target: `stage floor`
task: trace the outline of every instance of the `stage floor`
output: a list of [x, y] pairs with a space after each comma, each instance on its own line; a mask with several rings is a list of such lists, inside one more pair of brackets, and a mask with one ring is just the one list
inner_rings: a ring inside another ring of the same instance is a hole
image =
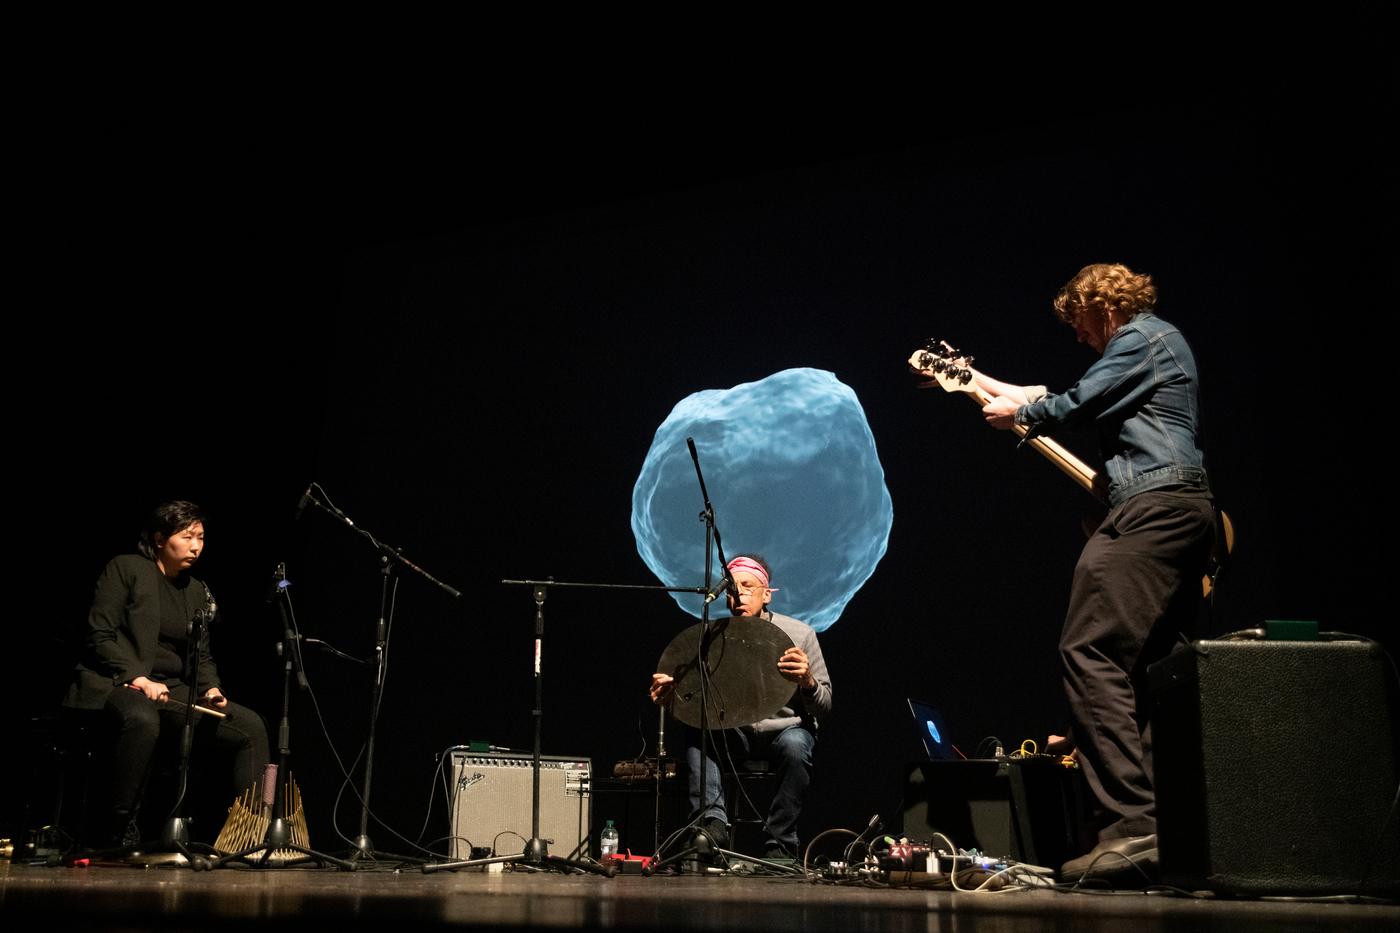
[[1243, 932], [1329, 928], [1355, 931], [1400, 929], [1400, 906], [1356, 903], [1205, 899], [1134, 893], [1069, 893], [1047, 890], [981, 894], [820, 884], [779, 878], [678, 876], [608, 878], [518, 871], [489, 874], [474, 870], [425, 874], [421, 870], [227, 869], [212, 872], [118, 866], [63, 868], [0, 863], [0, 923], [10, 930], [83, 927], [94, 930], [206, 930], [222, 926], [299, 927], [328, 922], [342, 929], [397, 924], [422, 928], [516, 929], [530, 927], [558, 929], [783, 931], [959, 931], [1121, 930], [1131, 927], [1135, 933], [1182, 930]]

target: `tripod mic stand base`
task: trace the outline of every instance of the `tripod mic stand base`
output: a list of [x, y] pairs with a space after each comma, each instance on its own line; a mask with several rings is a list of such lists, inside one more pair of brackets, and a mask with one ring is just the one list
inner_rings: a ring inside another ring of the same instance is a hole
[[716, 820], [713, 826], [708, 825], [697, 828], [686, 848], [663, 859], [653, 861], [642, 873], [649, 876], [679, 865], [681, 871], [698, 874], [717, 875], [729, 873], [736, 863], [747, 863], [761, 866], [776, 872], [805, 876], [805, 871], [793, 865], [776, 862], [744, 854], [724, 847], [715, 840], [717, 836], [721, 842], [728, 842], [727, 827]]
[[[197, 870], [204, 868], [219, 868], [233, 862], [241, 862], [253, 868], [290, 868], [312, 863], [322, 866], [333, 865], [343, 871], [356, 871], [356, 864], [294, 843], [286, 842], [276, 843], [269, 841], [236, 853], [232, 853], [211, 861], [206, 860], [203, 866], [197, 863], [193, 867]], [[289, 858], [284, 855], [280, 858], [271, 857], [277, 853], [297, 853], [299, 857]]]
[[128, 845], [117, 848], [91, 851], [85, 857], [101, 861], [111, 860], [144, 867], [189, 867], [199, 870], [208, 867], [208, 858], [196, 852], [192, 848], [209, 848], [200, 844], [192, 847], [190, 840], [190, 825], [192, 821], [187, 817], [170, 817], [162, 826], [159, 841]]
[[163, 824], [160, 840], [163, 848], [180, 851], [190, 843], [189, 819], [184, 817], [171, 817]]
[[[727, 849], [712, 849], [705, 853], [693, 847], [667, 858], [644, 871], [645, 875], [653, 875], [673, 865], [681, 865], [681, 872], [703, 875], [728, 875], [740, 864], [756, 865], [775, 872], [805, 877], [806, 873], [796, 865], [779, 863]], [[705, 861], [716, 857], [720, 857], [721, 861]]]
[[271, 820], [268, 826], [264, 843], [274, 848], [280, 848], [291, 842], [291, 828], [285, 819], [279, 817]]
[[544, 863], [549, 857], [548, 844], [544, 839], [533, 838], [528, 840], [522, 853], [523, 860], [526, 864], [537, 865]]
[[353, 840], [351, 850], [343, 857], [353, 863], [369, 862], [422, 864], [426, 861], [422, 856], [400, 854], [377, 850], [369, 836], [363, 833]]
[[516, 855], [441, 862], [424, 864], [422, 869], [425, 874], [437, 872], [497, 864], [520, 864], [533, 869], [544, 870], [554, 869], [562, 872], [583, 871], [611, 878], [616, 876], [618, 870], [615, 862], [610, 861], [605, 865], [549, 855], [547, 840], [532, 838], [526, 842], [524, 851]]

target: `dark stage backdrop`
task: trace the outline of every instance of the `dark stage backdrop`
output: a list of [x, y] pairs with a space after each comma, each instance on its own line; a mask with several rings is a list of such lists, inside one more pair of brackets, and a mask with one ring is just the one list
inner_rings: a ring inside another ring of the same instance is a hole
[[[454, 600], [412, 573], [399, 573], [372, 804], [394, 831], [431, 840], [447, 832], [442, 796], [426, 814], [437, 753], [469, 739], [526, 749], [531, 742], [533, 606], [528, 591], [500, 586], [503, 577], [652, 584], [629, 530], [631, 490], [655, 428], [680, 398], [802, 365], [830, 370], [856, 391], [869, 417], [895, 510], [886, 558], [822, 641], [834, 682], [835, 710], [823, 728], [803, 835], [897, 811], [902, 763], [916, 751], [902, 703], [911, 695], [942, 705], [955, 741], [969, 752], [988, 734], [1012, 746], [1062, 729], [1055, 647], [1087, 498], [1037, 456], [987, 428], [966, 401], [916, 389], [903, 361], [931, 335], [951, 339], [1004, 379], [1066, 388], [1093, 359], [1048, 309], [1055, 290], [1086, 262], [1119, 260], [1157, 277], [1163, 315], [1181, 327], [1199, 354], [1211, 476], [1240, 533], [1236, 559], [1206, 630], [1220, 633], [1282, 616], [1383, 636], [1364, 596], [1376, 559], [1337, 565], [1334, 546], [1360, 525], [1357, 488], [1335, 492], [1342, 434], [1321, 393], [1299, 388], [1300, 358], [1312, 356], [1289, 324], [1321, 235], [1309, 218], [1320, 202], [1284, 111], [1267, 107], [1168, 119], [1143, 138], [1075, 143], [1039, 122], [894, 139], [769, 142], [738, 155], [726, 148], [572, 155], [565, 174], [537, 149], [464, 159], [347, 151], [306, 131], [289, 151], [258, 142], [213, 185], [196, 158], [153, 166], [130, 154], [82, 184], [92, 219], [78, 238], [87, 281], [74, 291], [98, 318], [84, 331], [40, 456], [64, 477], [65, 567], [35, 644], [28, 707], [47, 709], [66, 670], [65, 640], [80, 623], [102, 563], [130, 545], [143, 512], [164, 496], [194, 497], [212, 512], [204, 574], [225, 608], [214, 642], [230, 694], [276, 717], [280, 680], [276, 617], [262, 601], [274, 565], [286, 561], [302, 632], [367, 658], [381, 604], [377, 554], [359, 537], [315, 510], [292, 522], [298, 495], [314, 479], [354, 521], [464, 593]], [[689, 620], [664, 595], [557, 590], [546, 603], [544, 753], [589, 755], [598, 774], [653, 747], [657, 719], [644, 690], [661, 649]], [[366, 733], [368, 668], [313, 654], [309, 671], [330, 740], [348, 766]], [[295, 763], [320, 847], [336, 847], [331, 812], [342, 782], [308, 696], [296, 696]], [[139, 151], [154, 127], [119, 123], [110, 137]], [[337, 823], [354, 836], [358, 811], [347, 793]], [[370, 828], [381, 848], [404, 848], [385, 828]], [[1092, 459], [1091, 439], [1062, 438]], [[156, 190], [153, 207], [129, 182]]]

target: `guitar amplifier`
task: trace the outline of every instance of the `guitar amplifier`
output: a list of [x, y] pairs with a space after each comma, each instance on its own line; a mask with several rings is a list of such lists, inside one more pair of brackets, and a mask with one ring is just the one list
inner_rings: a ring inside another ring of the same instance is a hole
[[[469, 859], [471, 847], [494, 848], [496, 856], [520, 854], [532, 832], [533, 757], [504, 753], [453, 752], [451, 758], [452, 794], [451, 810], [452, 858]], [[590, 760], [581, 757], [540, 756], [540, 838], [550, 841], [549, 854], [566, 856], [588, 839], [590, 822]]]
[[1148, 669], [1156, 701], [1152, 724], [1156, 772], [1158, 843], [1163, 880], [1175, 886], [1246, 895], [1400, 895], [1400, 835], [1396, 823], [1397, 776], [1396, 733], [1386, 681], [1387, 663], [1379, 646], [1359, 641], [1201, 641], [1181, 646]]

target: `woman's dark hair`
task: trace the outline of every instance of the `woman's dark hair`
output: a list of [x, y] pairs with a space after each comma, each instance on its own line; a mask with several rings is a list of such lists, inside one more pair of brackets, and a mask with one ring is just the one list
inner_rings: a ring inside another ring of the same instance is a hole
[[154, 560], [159, 546], [157, 538], [167, 538], [195, 524], [204, 522], [204, 514], [201, 508], [193, 502], [182, 500], [173, 500], [158, 505], [148, 516], [137, 545], [139, 551], [148, 558]]

